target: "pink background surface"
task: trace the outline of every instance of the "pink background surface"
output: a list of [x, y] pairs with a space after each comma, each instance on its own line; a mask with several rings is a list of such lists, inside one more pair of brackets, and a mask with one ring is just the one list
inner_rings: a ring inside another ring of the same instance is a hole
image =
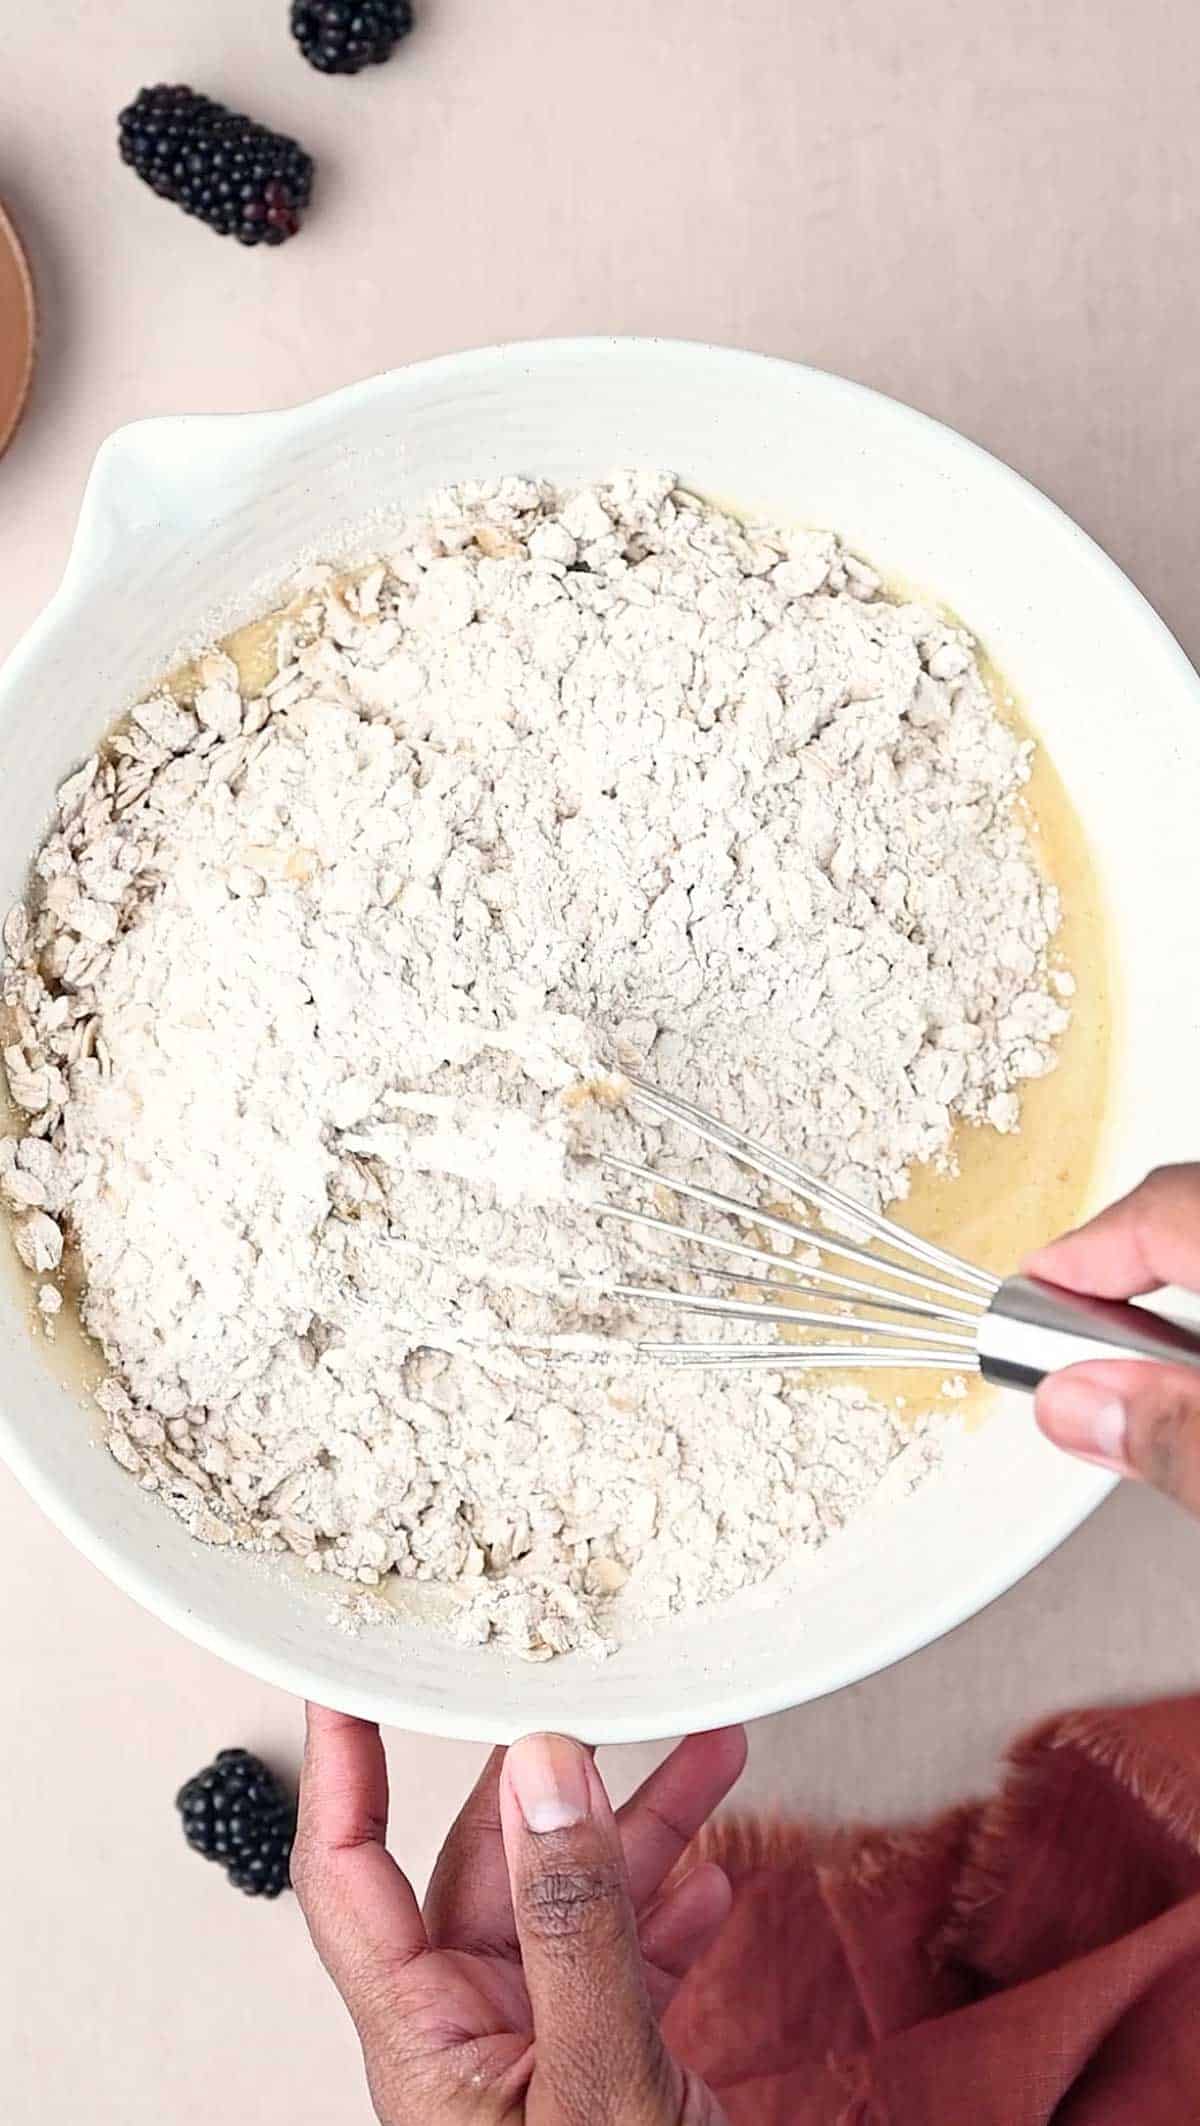
[[[8, 0], [0, 107], [0, 190], [29, 247], [42, 303], [43, 339], [31, 410], [0, 472], [0, 653], [8, 650], [57, 582], [93, 450], [112, 427], [143, 414], [281, 405], [419, 356], [489, 340], [597, 330], [704, 337], [798, 357], [879, 386], [963, 429], [1034, 478], [1110, 549], [1198, 654], [1200, 546], [1196, 464], [1200, 18], [1189, 0], [842, 1], [837, 11], [769, 0], [706, 8], [691, 0], [422, 0], [420, 32], [389, 67], [355, 81], [328, 82], [307, 70], [286, 36], [286, 2], [61, 0], [52, 11]], [[8, 2126], [198, 2126], [213, 2119], [364, 2126], [370, 2116], [349, 2027], [309, 1951], [294, 1901], [260, 1909], [184, 1853], [170, 1805], [175, 1785], [218, 1747], [236, 1741], [293, 1758], [299, 1708], [179, 1641], [85, 1567], [0, 1471], [0, 2110]], [[1200, 1642], [1200, 1534], [1156, 1500], [1128, 1492], [989, 1613], [882, 1678], [757, 1728], [745, 1796], [839, 1815], [924, 1809], [986, 1779], [1010, 1730], [1060, 1702], [1190, 1685]], [[318, 203], [302, 238], [279, 253], [245, 254], [160, 205], [120, 166], [111, 143], [116, 110], [146, 81], [186, 80], [300, 136], [320, 161]], [[395, 1848], [421, 1878], [481, 1753], [393, 1734]], [[608, 1753], [619, 1787], [654, 1753]]]

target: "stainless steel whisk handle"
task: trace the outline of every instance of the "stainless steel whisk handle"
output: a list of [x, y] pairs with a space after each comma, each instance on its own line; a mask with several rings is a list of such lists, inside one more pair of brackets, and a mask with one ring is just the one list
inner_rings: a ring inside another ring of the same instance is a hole
[[1046, 1375], [1071, 1365], [1099, 1359], [1145, 1359], [1200, 1368], [1200, 1332], [1141, 1306], [1081, 1296], [1040, 1280], [1015, 1276], [1001, 1283], [979, 1325], [977, 1341], [981, 1372], [988, 1382], [1033, 1392]]

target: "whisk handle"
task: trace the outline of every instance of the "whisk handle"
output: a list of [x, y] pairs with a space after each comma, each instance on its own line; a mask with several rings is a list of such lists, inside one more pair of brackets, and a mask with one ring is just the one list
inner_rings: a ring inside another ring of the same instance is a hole
[[1200, 1332], [1143, 1306], [1086, 1297], [1038, 1280], [1014, 1276], [1001, 1284], [982, 1320], [977, 1338], [981, 1372], [987, 1381], [1032, 1392], [1047, 1374], [1077, 1363], [1100, 1359], [1142, 1359], [1200, 1368]]

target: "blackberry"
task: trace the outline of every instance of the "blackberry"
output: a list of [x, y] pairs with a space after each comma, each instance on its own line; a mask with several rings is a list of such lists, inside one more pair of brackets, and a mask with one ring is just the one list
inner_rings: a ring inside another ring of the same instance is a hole
[[414, 28], [414, 14], [411, 0], [292, 0], [291, 29], [305, 58], [317, 69], [326, 73], [352, 74], [389, 59], [398, 43]]
[[219, 234], [236, 236], [241, 243], [279, 245], [297, 232], [311, 193], [313, 161], [296, 142], [183, 86], [160, 85], [143, 89], [119, 117], [120, 155], [155, 192], [179, 205]]
[[274, 1898], [290, 1885], [289, 1863], [295, 1828], [295, 1810], [289, 1795], [257, 1756], [236, 1747], [219, 1752], [214, 1763], [190, 1779], [175, 1797], [187, 1841], [197, 1852], [225, 1867], [230, 1881], [245, 1894]]

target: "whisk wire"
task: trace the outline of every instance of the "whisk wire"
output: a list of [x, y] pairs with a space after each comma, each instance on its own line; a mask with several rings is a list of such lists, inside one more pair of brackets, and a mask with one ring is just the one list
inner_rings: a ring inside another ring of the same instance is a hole
[[954, 1375], [979, 1371], [977, 1355], [904, 1346], [868, 1348], [823, 1344], [818, 1347], [756, 1343], [740, 1344], [723, 1341], [697, 1343], [640, 1341], [636, 1347], [638, 1354], [663, 1365], [713, 1370], [724, 1368], [763, 1368], [773, 1371], [885, 1370], [889, 1372], [906, 1369], [941, 1372]]
[[[814, 1205], [851, 1220], [897, 1251], [935, 1267], [990, 1299], [1001, 1281], [933, 1242], [912, 1233], [883, 1214], [867, 1210], [844, 1191], [811, 1175], [804, 1169], [680, 1097], [667, 1094], [636, 1076], [628, 1080], [639, 1102], [667, 1119], [678, 1123], [766, 1179], [772, 1180]], [[879, 1269], [878, 1257], [866, 1256], [869, 1266]]]
[[[595, 1217], [675, 1242], [675, 1253], [648, 1250], [637, 1272], [604, 1283], [610, 1297], [688, 1317], [765, 1329], [762, 1340], [662, 1341], [630, 1336], [636, 1353], [669, 1365], [711, 1368], [756, 1366], [791, 1371], [913, 1368], [950, 1374], [980, 1370], [980, 1333], [1002, 1289], [1001, 1280], [875, 1211], [688, 1102], [635, 1078], [628, 1081], [630, 1106], [656, 1120], [674, 1124], [810, 1210], [814, 1223], [785, 1216], [786, 1204], [760, 1205], [647, 1162], [604, 1151], [581, 1155], [581, 1163], [615, 1179], [627, 1179], [668, 1200], [652, 1211], [609, 1199], [606, 1188], [588, 1203]], [[713, 1222], [687, 1221], [689, 1204], [717, 1215]], [[703, 1289], [706, 1280], [727, 1287], [716, 1293]]]
[[716, 1265], [689, 1263], [684, 1265], [692, 1275], [766, 1291], [773, 1295], [787, 1294], [820, 1298], [834, 1305], [864, 1306], [891, 1313], [960, 1324], [974, 1332], [978, 1321], [978, 1308], [959, 1309], [934, 1302], [926, 1302], [911, 1294], [893, 1294], [847, 1275], [839, 1277], [815, 1267], [795, 1275], [787, 1265], [783, 1276], [766, 1277]]
[[[748, 1222], [817, 1252], [852, 1262], [878, 1275], [886, 1274], [921, 1291], [937, 1291], [962, 1307], [968, 1296], [959, 1286], [907, 1265], [881, 1261], [878, 1255], [846, 1238], [834, 1238], [818, 1228], [802, 1226], [768, 1211], [749, 1206], [727, 1195], [641, 1163], [606, 1153], [597, 1155], [602, 1168], [663, 1188], [675, 1195], [742, 1222]], [[621, 1206], [596, 1205], [597, 1216], [618, 1218], [626, 1222], [649, 1222], [650, 1214], [634, 1213]], [[719, 1244], [719, 1237], [698, 1229], [688, 1229], [688, 1238], [702, 1245]], [[663, 1231], [677, 1230], [669, 1219], [659, 1221]], [[778, 1262], [780, 1258], [762, 1250], [767, 1259]]]
[[[715, 1316], [724, 1319], [745, 1320], [779, 1326], [828, 1328], [838, 1325], [837, 1317], [826, 1312], [789, 1306], [771, 1307], [759, 1301], [717, 1298], [626, 1282], [609, 1287], [615, 1296], [656, 1304], [668, 1304], [674, 1310]], [[948, 1329], [932, 1329], [916, 1326], [904, 1328], [905, 1337], [911, 1342], [937, 1346], [941, 1350], [959, 1350], [969, 1353], [974, 1351], [974, 1337]], [[841, 1325], [857, 1335], [897, 1335], [897, 1324], [884, 1321], [857, 1321]]]

